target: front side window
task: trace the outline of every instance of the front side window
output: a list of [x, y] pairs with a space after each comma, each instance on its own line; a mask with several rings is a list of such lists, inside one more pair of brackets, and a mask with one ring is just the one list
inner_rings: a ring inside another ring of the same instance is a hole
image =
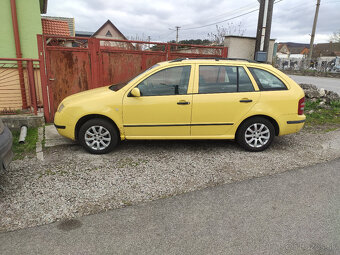
[[243, 92], [247, 92], [254, 91], [254, 89], [250, 79], [247, 74], [243, 67], [229, 66], [200, 66], [199, 71], [199, 94], [214, 93], [222, 93]]
[[179, 67], [173, 67], [162, 70], [150, 76], [141, 82], [137, 87], [140, 91], [142, 96], [151, 96], [174, 95], [180, 95], [187, 94], [187, 92], [190, 75], [191, 66], [181, 66]]
[[262, 90], [287, 90], [287, 88], [283, 82], [278, 78], [274, 75], [267, 71], [261, 69], [255, 68], [249, 68], [249, 69], [254, 77], [261, 91]]

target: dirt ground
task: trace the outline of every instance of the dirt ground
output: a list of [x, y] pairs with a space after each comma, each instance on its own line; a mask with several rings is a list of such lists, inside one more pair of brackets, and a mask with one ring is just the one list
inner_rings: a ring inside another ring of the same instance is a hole
[[254, 153], [244, 151], [235, 142], [219, 141], [131, 141], [123, 142], [114, 152], [104, 155], [92, 155], [87, 153], [78, 145], [59, 146], [44, 150], [44, 161], [39, 161], [34, 157], [26, 157], [22, 160], [13, 161], [8, 171], [0, 175], [0, 231], [7, 231], [50, 223], [58, 220], [71, 218], [91, 214], [138, 203], [162, 198], [211, 186], [274, 174], [333, 159], [340, 156], [340, 130], [324, 133], [306, 129], [300, 133], [276, 138], [271, 147], [264, 152]]

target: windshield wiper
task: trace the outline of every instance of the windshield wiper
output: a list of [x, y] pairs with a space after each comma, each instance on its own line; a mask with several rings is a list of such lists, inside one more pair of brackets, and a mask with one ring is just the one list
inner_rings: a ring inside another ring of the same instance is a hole
[[120, 83], [118, 84], [114, 84], [109, 87], [109, 89], [113, 91], [117, 91], [122, 88], [127, 84], [125, 83]]

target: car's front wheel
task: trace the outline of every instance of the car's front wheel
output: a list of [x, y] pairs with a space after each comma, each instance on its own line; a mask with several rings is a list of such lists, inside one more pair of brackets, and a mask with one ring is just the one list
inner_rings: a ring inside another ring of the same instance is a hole
[[262, 151], [268, 148], [272, 142], [275, 136], [275, 130], [273, 124], [268, 120], [264, 118], [260, 117], [255, 117], [247, 120], [241, 125], [236, 135], [236, 139], [239, 144], [246, 150], [255, 152]]
[[86, 150], [93, 154], [104, 154], [110, 152], [113, 148], [117, 146], [118, 142], [118, 134], [114, 126], [107, 120], [98, 118], [87, 120], [80, 128], [78, 136], [79, 142]]

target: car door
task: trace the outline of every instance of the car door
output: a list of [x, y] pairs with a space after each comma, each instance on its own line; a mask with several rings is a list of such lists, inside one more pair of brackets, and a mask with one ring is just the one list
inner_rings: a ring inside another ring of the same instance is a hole
[[123, 119], [126, 138], [141, 139], [149, 138], [158, 139], [173, 139], [188, 136], [190, 136], [190, 125], [192, 101], [192, 93], [188, 94], [188, 90], [192, 91], [193, 77], [191, 70], [191, 65], [183, 65], [164, 68], [156, 71], [143, 80], [135, 87], [139, 89], [141, 95], [137, 97], [132, 96], [130, 92], [133, 88], [130, 89], [123, 99]]
[[242, 66], [216, 65], [199, 65], [197, 81], [195, 85], [193, 99], [191, 136], [233, 136], [230, 132], [235, 124], [240, 121], [245, 114], [256, 104], [260, 96], [257, 86], [253, 84], [246, 69]]

